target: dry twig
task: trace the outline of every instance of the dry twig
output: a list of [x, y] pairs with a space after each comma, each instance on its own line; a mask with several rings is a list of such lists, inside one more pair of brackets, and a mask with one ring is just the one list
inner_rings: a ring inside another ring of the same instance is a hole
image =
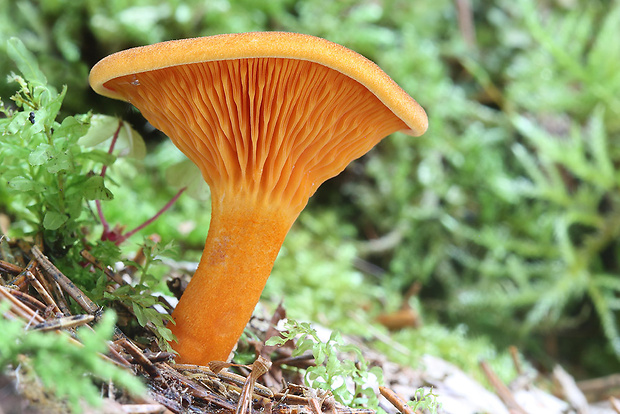
[[67, 315], [69, 313], [64, 313], [59, 307], [56, 302], [51, 296], [48, 290], [44, 287], [42, 283], [38, 280], [30, 269], [32, 267], [34, 267], [35, 262], [33, 259], [24, 270], [24, 274], [29, 283], [32, 285], [39, 294], [45, 303], [46, 303], [54, 308], [52, 310], [54, 314], [63, 314]]
[[127, 353], [132, 356], [134, 361], [144, 369], [151, 378], [156, 379], [161, 379], [161, 375], [154, 364], [144, 355], [140, 349], [127, 338], [123, 338], [115, 342], [128, 352]]
[[121, 286], [126, 284], [120, 275], [114, 272], [106, 266], [98, 259], [86, 250], [81, 250], [80, 255], [94, 266], [99, 269], [103, 271], [109, 279], [115, 282]]
[[270, 361], [262, 356], [259, 356], [252, 365], [251, 371], [243, 386], [236, 410], [236, 414], [245, 414], [249, 411], [251, 414], [252, 406], [251, 408], [252, 398], [252, 391], [255, 387], [257, 379], [266, 373], [267, 373], [271, 366], [271, 361]]
[[584, 394], [578, 387], [573, 377], [566, 372], [559, 364], [555, 366], [552, 373], [554, 380], [560, 389], [560, 393], [569, 404], [576, 410], [578, 414], [587, 414], [589, 410], [587, 400]]
[[31, 251], [37, 261], [42, 267], [63, 289], [65, 291], [89, 314], [94, 314], [98, 311], [98, 307], [68, 278], [46, 258], [37, 246], [33, 246]]
[[23, 271], [23, 268], [20, 267], [7, 261], [1, 260], [0, 261], [0, 271], [3, 271], [7, 273], [17, 275]]
[[207, 402], [229, 410], [234, 411], [236, 407], [234, 404], [212, 393], [202, 385], [179, 373], [174, 369], [164, 362], [157, 365], [161, 374], [164, 376], [177, 381], [187, 388], [187, 392], [191, 394], [194, 397], [199, 398]]
[[515, 399], [512, 393], [504, 383], [499, 378], [486, 361], [481, 361], [480, 365], [483, 372], [499, 397], [507, 407], [511, 413], [516, 414], [528, 414], [518, 403]]
[[170, 412], [166, 407], [160, 404], [125, 404], [121, 406], [121, 408], [123, 413], [132, 414], [165, 414], [166, 412]]
[[46, 311], [46, 306], [42, 302], [28, 294], [21, 291], [17, 289], [8, 289], [8, 292], [25, 304], [29, 306], [33, 309], [43, 315]]
[[513, 361], [514, 366], [518, 376], [523, 374], [523, 370], [519, 355], [518, 349], [514, 346], [510, 346], [509, 349], [510, 354]]
[[457, 9], [459, 29], [466, 45], [472, 49], [476, 47], [476, 39], [475, 26], [474, 22], [472, 5], [469, 0], [457, 0], [455, 1]]
[[11, 294], [9, 289], [3, 286], [0, 286], [0, 297], [10, 302], [11, 306], [10, 310], [15, 314], [23, 319], [29, 323], [39, 323], [43, 322], [43, 318], [35, 311], [30, 308]]
[[29, 329], [34, 330], [47, 331], [63, 329], [69, 329], [85, 325], [93, 321], [94, 317], [91, 315], [75, 315], [71, 316], [63, 317], [46, 321], [33, 326]]
[[[246, 377], [233, 373], [219, 370], [217, 373], [208, 367], [198, 365], [186, 364], [171, 364], [171, 367], [179, 371], [192, 373], [194, 378], [201, 380], [206, 377], [211, 378], [215, 378], [226, 383], [235, 385], [241, 389], [244, 385], [246, 381]], [[270, 389], [260, 384], [255, 384], [253, 390], [258, 396], [271, 398], [274, 394]], [[232, 364], [223, 362], [227, 366], [233, 366], [236, 364]]]
[[581, 391], [585, 394], [588, 400], [599, 400], [611, 396], [613, 391], [620, 389], [620, 374], [613, 374], [608, 376], [602, 377], [579, 381], [577, 385]]
[[379, 390], [382, 396], [384, 396], [397, 410], [403, 414], [415, 414], [413, 410], [407, 403], [404, 398], [389, 388], [383, 386], [379, 386]]

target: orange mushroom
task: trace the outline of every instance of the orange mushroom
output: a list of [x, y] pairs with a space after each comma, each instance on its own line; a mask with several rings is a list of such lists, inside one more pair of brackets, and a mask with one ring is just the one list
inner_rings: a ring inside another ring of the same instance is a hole
[[197, 270], [172, 315], [176, 324], [170, 327], [179, 342], [171, 344], [183, 363], [205, 364], [212, 360], [226, 360], [250, 318], [263, 289], [285, 236], [310, 197], [324, 181], [338, 174], [353, 160], [363, 155], [387, 135], [398, 130], [417, 137], [427, 129], [427, 118], [423, 109], [374, 63], [347, 48], [313, 36], [278, 32], [255, 32], [179, 40], [125, 50], [106, 57], [93, 67], [89, 79], [93, 90], [108, 97], [128, 101], [137, 107], [148, 121], [169, 136], [177, 147], [199, 167], [212, 193], [212, 218], [203, 254]]

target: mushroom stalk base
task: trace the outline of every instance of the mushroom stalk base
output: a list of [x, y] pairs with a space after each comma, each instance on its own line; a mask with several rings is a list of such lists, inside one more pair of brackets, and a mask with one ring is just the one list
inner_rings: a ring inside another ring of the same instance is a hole
[[213, 213], [211, 223], [202, 258], [196, 271], [174, 311], [172, 316], [177, 324], [168, 324], [178, 342], [171, 342], [172, 348], [180, 354], [176, 362], [205, 365], [214, 360], [226, 361], [248, 322], [263, 290], [283, 241], [297, 215], [291, 216], [271, 206], [251, 200], [235, 197], [234, 201], [212, 200]]

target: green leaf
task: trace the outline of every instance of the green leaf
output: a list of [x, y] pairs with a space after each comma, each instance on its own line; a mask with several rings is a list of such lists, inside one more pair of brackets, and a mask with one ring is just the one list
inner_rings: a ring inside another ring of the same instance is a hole
[[29, 192], [36, 191], [42, 192], [47, 190], [48, 188], [46, 185], [40, 182], [32, 180], [22, 176], [17, 176], [13, 178], [8, 182], [9, 189], [10, 188], [17, 191]]
[[47, 171], [51, 174], [55, 174], [61, 171], [68, 171], [72, 170], [73, 165], [70, 157], [67, 151], [59, 151], [55, 148], [54, 151], [51, 155], [51, 157], [47, 163], [46, 166]]
[[[6, 133], [13, 135], [22, 136], [26, 130], [25, 131], [24, 125], [27, 125], [28, 121], [29, 113], [24, 111], [18, 113], [13, 116], [6, 128]], [[34, 131], [28, 131], [28, 133], [32, 133]]]
[[325, 345], [321, 343], [317, 343], [312, 347], [313, 351], [313, 353], [317, 365], [321, 365], [324, 361], [326, 357], [326, 352]]
[[105, 187], [103, 177], [99, 176], [93, 176], [88, 179], [82, 186], [83, 194], [84, 198], [88, 200], [113, 200], [113, 195], [111, 191]]
[[94, 147], [112, 138], [119, 124], [119, 119], [111, 116], [95, 114], [91, 118], [89, 127], [87, 133], [78, 140], [78, 144], [85, 147]]
[[75, 157], [76, 159], [81, 160], [88, 160], [93, 161], [99, 164], [108, 165], [113, 164], [117, 157], [104, 151], [95, 149], [90, 151], [78, 153]]
[[265, 341], [265, 345], [270, 346], [277, 346], [282, 345], [288, 341], [288, 339], [276, 336], [273, 336], [271, 337]]
[[195, 199], [205, 201], [209, 199], [210, 191], [208, 186], [202, 176], [200, 169], [189, 159], [185, 159], [167, 168], [165, 174], [167, 182], [172, 186], [179, 188], [187, 187], [187, 189], [185, 193]]
[[[67, 171], [72, 169], [73, 167], [71, 159], [67, 150], [63, 150], [46, 143], [41, 143], [30, 154], [28, 160], [31, 166], [45, 165], [46, 170], [51, 174], [55, 174], [63, 170]], [[62, 147], [62, 143], [60, 141], [58, 146]]]
[[594, 162], [594, 167], [597, 173], [598, 182], [604, 185], [607, 189], [611, 189], [614, 185], [614, 178], [615, 170], [611, 154], [609, 141], [604, 123], [605, 111], [605, 107], [601, 105], [595, 108], [589, 123], [591, 133], [588, 141]]
[[51, 152], [53, 151], [53, 147], [50, 144], [42, 143], [36, 147], [30, 154], [28, 158], [29, 164], [33, 166], [39, 166], [44, 164], [52, 157]]
[[27, 81], [36, 84], [46, 84], [47, 80], [45, 76], [39, 67], [35, 56], [28, 50], [20, 39], [16, 37], [11, 37], [7, 43], [7, 54], [9, 55], [10, 59], [14, 61], [20, 71], [24, 76]]
[[313, 349], [314, 343], [312, 340], [306, 337], [301, 337], [298, 341], [296, 345], [296, 347], [294, 353], [295, 356], [301, 355], [307, 351], [311, 349]]
[[147, 317], [146, 316], [142, 307], [135, 302], [132, 302], [132, 305], [133, 311], [138, 321], [138, 322], [141, 326], [145, 326], [148, 321]]
[[[119, 119], [114, 117], [96, 114], [91, 117], [90, 123], [90, 127], [86, 135], [79, 139], [78, 144], [87, 147], [91, 147], [99, 145], [113, 138], [119, 126]], [[129, 123], [123, 121], [117, 140], [115, 147], [120, 156], [126, 156], [139, 159], [143, 158], [146, 154], [146, 146], [143, 139], [139, 133], [133, 129]]]
[[52, 136], [54, 140], [58, 138], [63, 137], [67, 138], [73, 143], [77, 141], [79, 137], [83, 136], [87, 132], [88, 128], [88, 124], [79, 120], [74, 116], [68, 116], [62, 120], [61, 125], [54, 129]]
[[173, 335], [171, 330], [167, 328], [163, 327], [158, 328], [158, 332], [164, 340], [169, 342], [175, 339], [175, 335]]
[[59, 113], [67, 91], [67, 87], [63, 86], [61, 93], [57, 95], [56, 91], [49, 87], [41, 88], [39, 97], [36, 90], [33, 94], [34, 96], [39, 98], [40, 103], [45, 106], [41, 109], [42, 113], [40, 114], [46, 126], [52, 127]]
[[44, 229], [51, 230], [56, 230], [59, 228], [67, 221], [68, 217], [66, 214], [62, 214], [58, 212], [52, 211], [47, 211], [44, 217], [43, 223]]
[[141, 135], [126, 122], [124, 122], [119, 137], [120, 145], [116, 147], [121, 150], [120, 152], [121, 156], [127, 156], [131, 158], [140, 159], [144, 158], [146, 154], [146, 145]]

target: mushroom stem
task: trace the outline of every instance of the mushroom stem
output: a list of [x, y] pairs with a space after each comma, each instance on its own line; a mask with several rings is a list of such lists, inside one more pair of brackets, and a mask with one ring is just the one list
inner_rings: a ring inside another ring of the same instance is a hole
[[171, 346], [180, 353], [180, 362], [199, 364], [226, 359], [250, 317], [263, 289], [286, 233], [309, 198], [324, 181], [340, 173], [348, 163], [366, 153], [384, 137], [398, 130], [417, 137], [427, 129], [428, 121], [424, 110], [376, 65], [357, 53], [326, 40], [306, 35], [280, 32], [255, 32], [178, 40], [122, 51], [102, 60], [91, 70], [89, 81], [97, 93], [132, 103], [157, 128], [163, 131], [200, 169], [212, 192], [212, 223], [199, 267], [173, 314], [176, 324], [170, 327], [179, 341]]
[[[211, 223], [201, 260], [196, 271], [172, 315], [176, 323], [168, 325], [177, 338], [177, 343], [171, 342], [173, 349], [179, 353], [177, 363], [188, 363], [205, 365], [212, 360], [226, 361], [250, 318], [272, 269], [273, 264], [288, 231], [297, 216], [284, 213], [281, 207], [254, 201], [241, 195], [220, 197], [213, 194]], [[248, 214], [248, 208], [255, 205], [253, 211]]]

